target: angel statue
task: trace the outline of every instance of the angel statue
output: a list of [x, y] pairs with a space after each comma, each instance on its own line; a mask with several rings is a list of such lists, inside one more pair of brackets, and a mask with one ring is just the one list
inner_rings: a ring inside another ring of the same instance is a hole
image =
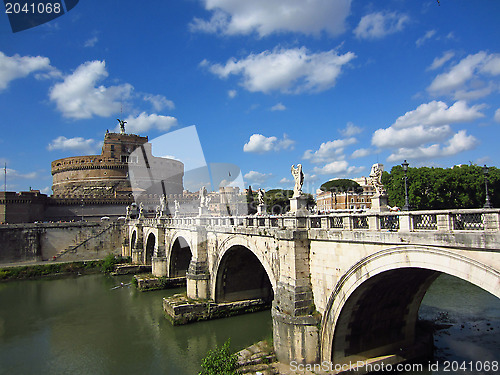
[[199, 192], [200, 200], [200, 207], [208, 207], [208, 195], [207, 190], [205, 186], [204, 186], [202, 187], [201, 187]]
[[118, 119], [117, 120], [119, 123], [120, 127], [120, 131], [123, 135], [125, 132], [125, 124], [128, 122]]
[[373, 185], [376, 191], [377, 196], [386, 195], [386, 191], [381, 181], [383, 170], [383, 164], [377, 163], [372, 165], [371, 171], [369, 177], [369, 181], [371, 185]]
[[304, 180], [304, 175], [302, 171], [302, 165], [298, 164], [296, 168], [293, 164], [291, 167], [291, 172], [294, 178], [295, 184], [294, 189], [294, 193], [292, 198], [296, 198], [301, 196], [302, 194], [302, 188]]
[[264, 191], [261, 189], [259, 189], [257, 193], [258, 193], [258, 199], [259, 205], [263, 205], [265, 204], [264, 195]]

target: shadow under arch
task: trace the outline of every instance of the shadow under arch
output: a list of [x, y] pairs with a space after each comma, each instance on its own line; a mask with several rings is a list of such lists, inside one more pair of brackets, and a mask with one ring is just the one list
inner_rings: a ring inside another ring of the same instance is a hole
[[440, 274], [445, 273], [470, 282], [500, 298], [500, 292], [497, 287], [500, 282], [500, 273], [491, 267], [447, 249], [416, 246], [403, 246], [380, 251], [363, 259], [350, 268], [337, 284], [329, 299], [322, 319], [321, 340], [321, 359], [338, 364], [394, 354], [406, 359], [414, 358], [421, 355], [424, 348], [418, 348], [416, 340], [418, 339], [417, 324], [419, 307], [427, 289]]
[[189, 267], [192, 256], [192, 252], [190, 247], [188, 243], [184, 237], [179, 236], [174, 241], [170, 252], [169, 271], [170, 277], [182, 277], [186, 276], [187, 271]]
[[137, 232], [135, 229], [132, 233], [130, 241], [130, 250], [134, 249], [136, 246], [137, 236]]
[[219, 303], [255, 299], [261, 299], [267, 302], [271, 302], [274, 297], [274, 291], [269, 277], [264, 267], [258, 257], [250, 250], [246, 247], [241, 245], [232, 245], [224, 254], [218, 264], [215, 283], [215, 302]]
[[150, 264], [152, 263], [152, 259], [154, 252], [156, 244], [156, 237], [154, 233], [149, 233], [146, 243], [144, 258], [144, 263], [146, 264]]

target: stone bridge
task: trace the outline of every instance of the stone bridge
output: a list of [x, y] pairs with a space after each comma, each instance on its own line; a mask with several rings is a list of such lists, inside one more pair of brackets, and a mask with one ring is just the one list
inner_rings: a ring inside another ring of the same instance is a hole
[[381, 358], [390, 362], [399, 362], [422, 355], [420, 331], [417, 324], [419, 307], [426, 290], [440, 274], [445, 273], [472, 283], [500, 298], [500, 210], [492, 209], [423, 211], [388, 213], [345, 213], [317, 216], [297, 216], [197, 217], [180, 218], [138, 219], [129, 221], [123, 250], [124, 254], [132, 256], [134, 262], [152, 264], [153, 273], [158, 276], [186, 276], [188, 298], [213, 299], [216, 303], [251, 299], [272, 300], [273, 335], [276, 354], [280, 362], [315, 363], [326, 361], [338, 364]]

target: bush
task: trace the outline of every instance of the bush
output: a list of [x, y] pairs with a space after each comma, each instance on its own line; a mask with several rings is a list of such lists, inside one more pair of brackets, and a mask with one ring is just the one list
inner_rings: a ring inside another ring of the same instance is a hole
[[198, 375], [226, 375], [237, 374], [236, 368], [237, 362], [236, 355], [230, 352], [230, 338], [220, 347], [216, 346], [215, 350], [210, 350], [202, 361], [201, 366], [203, 370]]

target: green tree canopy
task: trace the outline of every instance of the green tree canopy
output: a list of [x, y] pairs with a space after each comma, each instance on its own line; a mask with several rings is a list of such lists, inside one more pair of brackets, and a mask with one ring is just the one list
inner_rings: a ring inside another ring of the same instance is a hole
[[363, 188], [356, 182], [352, 180], [348, 179], [335, 179], [326, 182], [321, 185], [320, 188], [323, 191], [328, 191], [340, 193], [343, 193], [347, 191], [352, 192], [359, 193], [363, 192]]
[[[265, 202], [267, 206], [267, 212], [271, 214], [283, 214], [289, 211], [290, 207], [290, 199], [293, 195], [293, 190], [272, 189], [265, 192], [264, 197]], [[310, 194], [304, 194], [307, 198], [307, 206], [310, 208], [314, 206], [315, 202], [314, 197]]]
[[[433, 168], [427, 167], [409, 168], [407, 173], [409, 202], [412, 209], [420, 210], [431, 209], [476, 208], [482, 208], [485, 202], [485, 183], [483, 171], [483, 167], [475, 165], [463, 165], [450, 168]], [[384, 172], [381, 180], [387, 191], [390, 206], [403, 207], [405, 198], [404, 187], [404, 172], [402, 166], [397, 165], [392, 168], [390, 173]], [[493, 207], [500, 207], [500, 170], [494, 167], [490, 167], [488, 175], [488, 187], [490, 199]]]

